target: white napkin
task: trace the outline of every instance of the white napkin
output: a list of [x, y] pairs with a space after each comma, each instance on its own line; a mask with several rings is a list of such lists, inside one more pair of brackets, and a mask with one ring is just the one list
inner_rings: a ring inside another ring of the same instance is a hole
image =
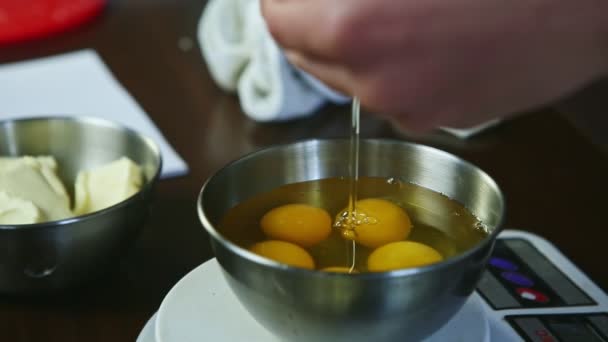
[[188, 172], [188, 166], [166, 140], [158, 129], [139, 105], [113, 76], [96, 52], [92, 50], [82, 50], [61, 55], [14, 63], [0, 65], [0, 120], [8, 118], [20, 118], [53, 115], [94, 116], [121, 123], [147, 136], [157, 142], [161, 150], [163, 161], [162, 178], [182, 175]]
[[[204, 10], [199, 23], [198, 36], [203, 56], [213, 78], [220, 87], [227, 91], [237, 93], [243, 110], [246, 115], [258, 121], [283, 121], [314, 114], [317, 109], [328, 102], [339, 104], [350, 102], [349, 98], [331, 89], [314, 77], [296, 68], [289, 63], [268, 31], [260, 10], [259, 0], [210, 0]], [[496, 120], [466, 129], [442, 128], [443, 130], [460, 138], [466, 138], [496, 124]]]
[[242, 108], [246, 115], [258, 121], [282, 121], [310, 115], [328, 101], [345, 104], [349, 99], [333, 91], [306, 73], [293, 67], [287, 60], [269, 33], [260, 11], [259, 0], [209, 0], [199, 23], [198, 37], [204, 58], [216, 83], [226, 91], [237, 92]]

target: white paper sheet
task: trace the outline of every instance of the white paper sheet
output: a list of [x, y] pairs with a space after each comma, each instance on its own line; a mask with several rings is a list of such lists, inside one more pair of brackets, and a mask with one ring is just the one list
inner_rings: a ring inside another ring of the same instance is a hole
[[161, 150], [163, 161], [162, 178], [178, 176], [188, 172], [188, 166], [165, 139], [162, 134], [139, 105], [115, 78], [99, 56], [94, 50], [81, 50], [74, 52], [38, 59], [0, 65], [0, 119], [58, 115], [99, 117], [121, 123], [147, 136], [157, 142]]

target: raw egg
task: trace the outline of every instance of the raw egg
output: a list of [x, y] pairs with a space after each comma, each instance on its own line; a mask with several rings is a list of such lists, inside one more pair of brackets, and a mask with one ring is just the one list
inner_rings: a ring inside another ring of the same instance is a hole
[[[375, 248], [389, 243], [406, 239], [410, 233], [412, 226], [410, 219], [405, 210], [390, 201], [376, 198], [370, 198], [357, 201], [355, 206], [356, 218], [356, 222], [349, 225], [354, 228], [354, 234], [348, 234], [349, 232], [344, 229], [345, 237], [353, 239], [361, 245], [371, 248]], [[348, 209], [344, 209], [337, 217], [337, 220], [343, 220]]]
[[263, 231], [269, 238], [279, 240], [291, 242], [304, 247], [310, 247], [325, 239], [330, 235], [332, 222], [331, 216], [324, 209], [304, 204], [287, 204], [273, 209], [266, 213], [262, 218], [260, 224]]
[[309, 269], [315, 269], [315, 264], [313, 258], [305, 249], [295, 244], [289, 242], [274, 240], [267, 240], [269, 241], [260, 242], [255, 244], [249, 248], [250, 251], [259, 255], [287, 265]]
[[421, 243], [410, 241], [398, 241], [379, 247], [370, 254], [367, 261], [368, 271], [377, 272], [393, 270], [405, 268], [416, 267], [432, 264], [443, 260], [443, 256], [437, 251], [431, 247]]

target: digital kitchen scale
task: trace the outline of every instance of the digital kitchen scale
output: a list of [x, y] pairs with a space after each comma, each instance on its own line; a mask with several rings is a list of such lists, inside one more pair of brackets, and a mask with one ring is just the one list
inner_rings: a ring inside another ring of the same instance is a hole
[[[523, 231], [507, 230], [500, 234], [485, 273], [476, 291], [458, 314], [439, 331], [424, 342], [487, 342], [529, 341], [534, 342], [608, 342], [608, 296], [551, 244], [538, 236]], [[239, 336], [247, 336], [246, 341], [272, 341], [273, 337], [247, 314], [228, 287], [216, 261], [212, 259], [189, 273], [176, 284], [163, 301], [159, 310], [148, 322], [136, 342], [183, 342], [204, 340], [225, 341], [245, 341]]]
[[551, 244], [544, 239], [527, 232], [508, 230], [500, 233], [486, 271], [478, 287], [476, 293], [482, 297], [490, 325], [492, 342], [520, 341], [541, 342], [608, 342], [608, 296]]

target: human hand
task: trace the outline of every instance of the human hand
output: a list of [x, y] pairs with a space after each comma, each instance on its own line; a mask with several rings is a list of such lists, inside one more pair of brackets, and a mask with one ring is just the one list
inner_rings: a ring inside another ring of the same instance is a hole
[[360, 0], [338, 1], [314, 0], [261, 0], [263, 13], [270, 31], [294, 64], [337, 89], [360, 98], [363, 105], [374, 112], [388, 116], [409, 130], [424, 131], [439, 126], [466, 127], [494, 118], [541, 106], [575, 91], [593, 80], [608, 75], [608, 2], [604, 0], [534, 0], [530, 1], [474, 0], [398, 0]]

